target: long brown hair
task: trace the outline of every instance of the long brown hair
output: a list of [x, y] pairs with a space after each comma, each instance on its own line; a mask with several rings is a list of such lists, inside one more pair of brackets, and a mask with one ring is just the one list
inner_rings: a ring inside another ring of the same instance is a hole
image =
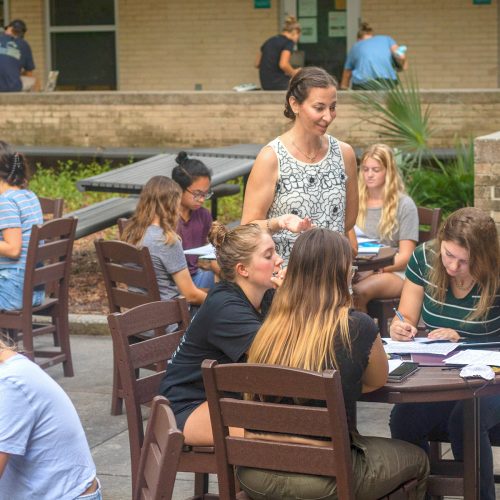
[[348, 313], [352, 300], [349, 290], [349, 277], [351, 270], [351, 248], [347, 239], [339, 233], [322, 228], [315, 228], [301, 234], [295, 242], [291, 254], [285, 280], [276, 293], [268, 316], [255, 338], [249, 351], [248, 362], [280, 365], [317, 371], [322, 371], [332, 364], [336, 367], [335, 345], [338, 338], [349, 350], [351, 345], [349, 334]]
[[182, 191], [180, 187], [176, 182], [169, 178], [164, 176], [154, 176], [145, 185], [140, 195], [135, 213], [131, 218], [124, 231], [122, 236], [122, 240], [135, 245], [140, 244], [148, 227], [152, 224], [154, 217], [158, 216], [160, 226], [164, 232], [166, 244], [172, 244], [179, 238], [176, 232], [176, 228], [179, 215], [179, 207]]
[[377, 160], [384, 169], [386, 173], [383, 197], [383, 203], [380, 221], [378, 226], [378, 230], [381, 240], [390, 240], [392, 235], [398, 228], [398, 224], [397, 211], [401, 194], [405, 194], [404, 183], [398, 170], [395, 158], [392, 149], [388, 146], [384, 144], [375, 144], [365, 150], [361, 158], [359, 175], [358, 175], [359, 209], [356, 223], [361, 229], [365, 229], [367, 209], [368, 193], [362, 170], [364, 162], [368, 159]]
[[494, 220], [486, 213], [476, 208], [468, 207], [457, 210], [445, 220], [440, 229], [437, 238], [432, 246], [435, 252], [429, 277], [430, 285], [427, 290], [438, 302], [444, 302], [447, 290], [450, 285], [450, 279], [443, 264], [441, 256], [441, 242], [446, 241], [452, 241], [469, 252], [469, 272], [478, 285], [480, 292], [480, 296], [476, 310], [467, 317], [468, 320], [486, 317], [489, 309], [492, 305], [500, 287], [500, 250], [498, 238], [498, 234]]

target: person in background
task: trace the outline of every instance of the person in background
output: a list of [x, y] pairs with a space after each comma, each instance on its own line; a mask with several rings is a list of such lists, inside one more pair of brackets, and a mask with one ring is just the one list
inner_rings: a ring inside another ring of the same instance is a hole
[[24, 39], [24, 35], [27, 30], [26, 24], [22, 20], [16, 19], [9, 23], [5, 28], [4, 34], [0, 35], [0, 92], [8, 92], [27, 91], [38, 88], [36, 79], [33, 74], [35, 67], [31, 49], [29, 45]]
[[38, 499], [43, 500], [72, 500], [76, 499], [95, 500], [102, 500], [100, 484], [96, 476], [96, 470], [82, 426], [77, 413], [70, 399], [59, 385], [37, 365], [15, 350], [0, 339], [0, 498], [14, 500]]
[[[0, 309], [9, 310], [22, 309], [24, 278], [28, 247], [33, 224], [43, 224], [43, 217], [41, 207], [37, 196], [27, 188], [29, 174], [25, 157], [11, 148], [7, 143], [0, 141]], [[33, 305], [38, 305], [42, 302], [44, 295], [44, 290], [34, 291], [33, 298]]]
[[357, 36], [358, 40], [353, 46], [349, 52], [345, 63], [340, 86], [341, 91], [348, 89], [351, 81], [353, 90], [368, 90], [373, 89], [375, 81], [386, 86], [396, 85], [398, 80], [394, 66], [393, 57], [401, 67], [405, 67], [407, 63], [406, 58], [406, 54], [401, 52], [400, 48], [393, 38], [385, 35], [375, 35], [373, 30], [368, 23], [363, 22]]
[[[416, 249], [409, 261], [399, 307], [404, 321], [394, 318], [390, 327], [391, 338], [400, 341], [411, 340], [416, 334], [416, 327], [421, 316], [431, 339], [445, 339], [456, 342], [462, 338], [482, 339], [487, 338], [500, 339], [500, 250], [497, 230], [494, 220], [487, 214], [476, 208], [462, 208], [451, 214], [442, 225], [435, 241], [423, 244]], [[428, 449], [427, 437], [433, 429], [438, 428], [448, 433], [455, 459], [463, 461], [463, 401], [430, 403], [396, 404], [390, 418], [391, 436], [419, 445], [424, 449]], [[500, 396], [480, 397], [480, 499], [485, 500], [495, 500], [495, 493], [492, 450], [488, 430], [500, 423]]]
[[355, 155], [351, 146], [336, 139], [325, 132], [336, 117], [337, 95], [336, 80], [321, 67], [305, 67], [295, 74], [290, 83], [285, 100], [285, 116], [293, 122], [291, 128], [262, 149], [257, 157], [249, 177], [244, 200], [242, 223], [255, 222], [271, 232], [279, 253], [286, 262], [298, 233], [315, 225], [347, 234], [354, 225], [358, 211], [357, 172]]
[[[177, 165], [172, 172], [172, 178], [182, 189], [179, 221], [177, 227], [177, 233], [181, 238], [183, 250], [200, 247], [208, 243], [208, 235], [212, 225], [212, 217], [209, 211], [201, 205], [214, 194], [210, 191], [211, 173], [207, 166], [201, 161], [197, 159], [189, 158], [186, 152], [181, 151], [176, 158]], [[198, 256], [187, 255], [186, 259], [191, 277], [195, 285], [199, 288], [211, 288], [214, 284], [214, 272], [210, 269], [205, 270], [198, 266]]]
[[288, 86], [290, 79], [299, 69], [291, 66], [291, 57], [295, 44], [297, 44], [300, 37], [301, 31], [300, 25], [295, 17], [289, 15], [285, 21], [282, 33], [268, 39], [261, 47], [256, 59], [255, 67], [259, 69], [260, 82], [263, 90], [286, 90]]
[[175, 230], [178, 223], [182, 191], [178, 184], [170, 178], [163, 176], [155, 176], [148, 181], [141, 192], [135, 213], [123, 231], [122, 240], [133, 245], [144, 246], [149, 249], [158, 284], [161, 300], [171, 300], [182, 294], [190, 304], [199, 305], [205, 300], [206, 292], [200, 289], [193, 283], [179, 237]]
[[403, 182], [398, 170], [392, 148], [383, 144], [374, 144], [363, 153], [358, 178], [359, 200], [359, 209], [357, 225], [369, 238], [375, 239], [386, 245], [399, 248], [392, 265], [374, 272], [359, 273], [356, 277], [353, 286], [356, 308], [365, 312], [369, 301], [373, 299], [398, 298], [401, 294], [406, 266], [418, 242], [419, 224], [417, 207], [411, 198], [406, 194]]
[[280, 267], [283, 261], [276, 253], [274, 243], [268, 232], [255, 225], [238, 226], [230, 231], [216, 221], [209, 237], [215, 248], [222, 279], [209, 292], [208, 296], [185, 333], [179, 347], [169, 362], [167, 372], [160, 386], [160, 393], [169, 399], [179, 428], [183, 431], [186, 444], [195, 445], [213, 445], [213, 438], [208, 406], [202, 378], [201, 365], [204, 359], [216, 359], [220, 363], [240, 362], [244, 360], [247, 351], [268, 310], [274, 292], [273, 287], [281, 283]]
[[[360, 436], [355, 429], [355, 406], [362, 393], [371, 392], [383, 386], [387, 380], [388, 364], [380, 336], [373, 320], [364, 313], [351, 309], [352, 301], [349, 289], [352, 267], [352, 251], [348, 240], [344, 235], [322, 228], [313, 228], [298, 237], [293, 247], [284, 281], [277, 291], [268, 315], [251, 346], [248, 355], [248, 362], [276, 365], [320, 372], [330, 369], [339, 369], [350, 430], [355, 497], [364, 500], [384, 497], [404, 482], [416, 477], [418, 481], [416, 498], [424, 498], [429, 467], [426, 455], [416, 447], [400, 441], [377, 437]], [[336, 479], [239, 467], [237, 473], [242, 489], [252, 498], [306, 498], [337, 499]], [[286, 441], [290, 435], [270, 435], [265, 438]], [[321, 445], [321, 441], [303, 437], [309, 443]], [[300, 401], [303, 406], [308, 401]], [[311, 405], [318, 404], [310, 400]]]

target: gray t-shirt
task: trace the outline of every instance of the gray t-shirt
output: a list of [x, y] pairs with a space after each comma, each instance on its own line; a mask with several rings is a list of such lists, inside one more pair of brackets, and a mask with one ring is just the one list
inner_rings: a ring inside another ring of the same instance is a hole
[[[410, 240], [418, 242], [419, 226], [418, 211], [414, 202], [408, 195], [401, 195], [399, 201], [397, 213], [398, 226], [389, 239], [382, 240], [381, 243], [394, 247], [398, 247], [400, 240]], [[382, 207], [378, 208], [368, 208], [367, 211], [364, 232], [368, 237], [379, 239], [378, 225], [382, 214]]]
[[172, 300], [180, 295], [179, 291], [172, 277], [173, 274], [187, 268], [187, 264], [180, 240], [176, 240], [173, 244], [167, 245], [165, 241], [165, 236], [161, 227], [152, 225], [147, 228], [141, 245], [149, 249], [154, 269], [157, 279], [160, 295], [162, 300]]

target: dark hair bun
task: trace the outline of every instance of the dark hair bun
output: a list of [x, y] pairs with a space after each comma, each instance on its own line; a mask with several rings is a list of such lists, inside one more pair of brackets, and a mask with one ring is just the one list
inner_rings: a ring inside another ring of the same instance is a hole
[[182, 152], [179, 152], [175, 160], [178, 165], [182, 165], [188, 158], [188, 156], [186, 152], [184, 151], [180, 151]]

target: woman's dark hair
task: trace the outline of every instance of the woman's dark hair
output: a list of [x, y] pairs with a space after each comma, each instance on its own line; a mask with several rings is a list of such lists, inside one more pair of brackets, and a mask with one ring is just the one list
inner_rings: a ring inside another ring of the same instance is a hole
[[322, 68], [312, 66], [302, 68], [294, 75], [290, 81], [286, 96], [284, 116], [294, 121], [295, 119], [295, 115], [290, 104], [290, 98], [294, 97], [297, 102], [301, 105], [307, 98], [311, 88], [327, 88], [332, 86], [337, 88], [338, 84], [335, 78]]
[[189, 158], [185, 151], [180, 151], [176, 158], [177, 165], [172, 172], [172, 179], [178, 183], [184, 192], [198, 177], [206, 177], [211, 181], [211, 171], [203, 162], [197, 159]]
[[366, 22], [362, 22], [360, 27], [357, 33], [357, 38], [358, 40], [362, 39], [365, 35], [373, 35], [374, 31], [372, 27]]
[[0, 141], [0, 179], [4, 181], [11, 186], [14, 186], [22, 188], [26, 188], [28, 184], [29, 172], [26, 158], [20, 153], [14, 151], [11, 146], [3, 141]]

